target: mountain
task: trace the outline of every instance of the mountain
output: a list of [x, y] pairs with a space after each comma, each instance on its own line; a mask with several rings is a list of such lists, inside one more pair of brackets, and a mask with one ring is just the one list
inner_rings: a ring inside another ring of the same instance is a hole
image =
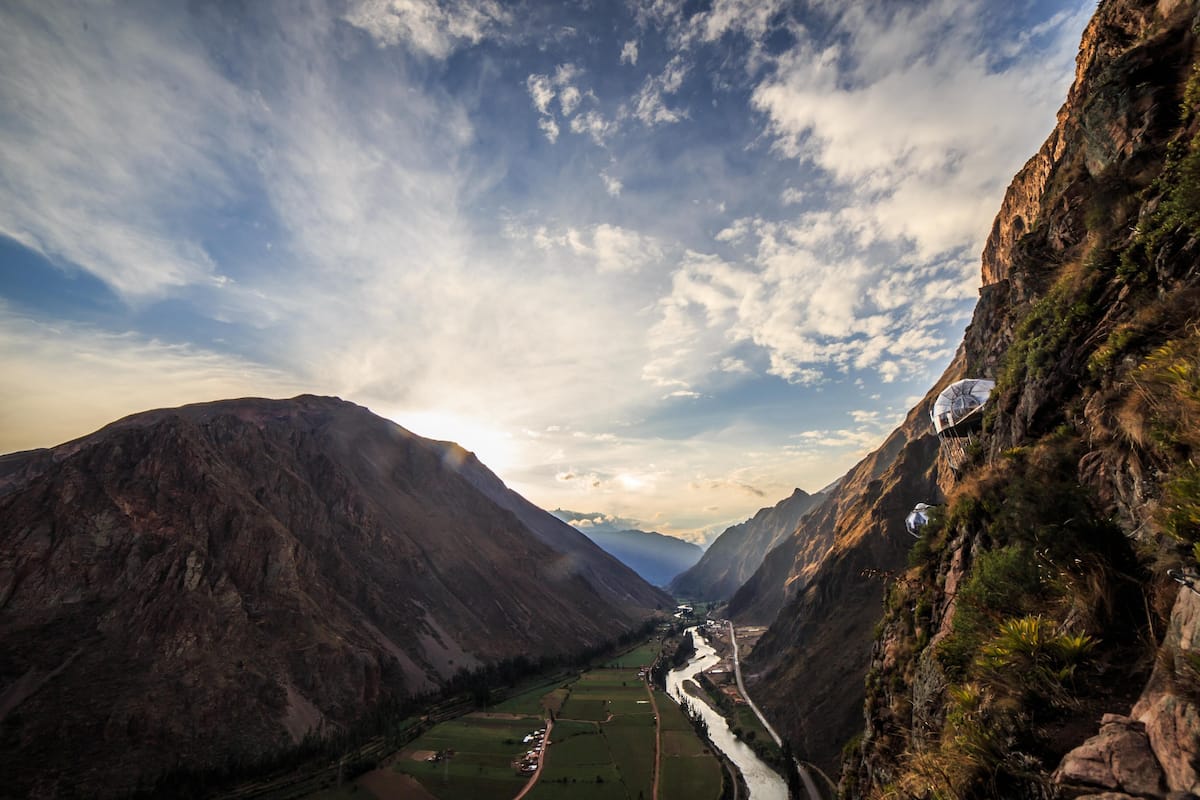
[[[1083, 36], [1074, 83], [1051, 135], [1008, 188], [982, 256], [983, 288], [970, 326], [950, 368], [881, 448], [853, 469], [733, 599], [734, 610], [772, 604], [781, 580], [799, 580], [797, 555], [806, 539], [829, 534], [831, 547], [800, 591], [787, 601], [745, 664], [750, 686], [800, 756], [841, 775], [840, 793], [848, 797], [1185, 797], [1200, 792], [1199, 578], [1200, 534], [1200, 336], [1195, 323], [1200, 301], [1200, 155], [1200, 1], [1103, 0]], [[927, 409], [941, 387], [964, 376], [996, 380], [979, 433], [952, 470], [929, 429]], [[919, 500], [943, 505], [917, 541], [903, 533], [903, 513]]]
[[290, 400], [241, 399], [141, 413], [57, 448], [0, 456], [0, 770], [6, 777], [5, 792], [36, 797], [119, 796], [170, 767], [205, 768], [249, 761], [300, 741], [307, 733], [342, 729], [385, 699], [434, 689], [457, 671], [508, 658], [572, 653], [613, 639], [674, 602], [576, 531], [517, 496], [471, 454], [454, 444], [425, 440], [351, 403], [303, 395]]
[[696, 563], [702, 556], [703, 550], [695, 544], [655, 532], [629, 530], [609, 532], [584, 530], [585, 535], [623, 563], [632, 568], [649, 583], [658, 586], [667, 586], [673, 578]]
[[923, 408], [915, 408], [879, 448], [849, 471], [815, 509], [802, 519], [793, 534], [768, 553], [762, 564], [731, 599], [726, 614], [741, 623], [770, 625], [744, 665], [749, 690], [772, 721], [783, 730], [798, 756], [836, 775], [843, 745], [862, 728], [864, 682], [875, 626], [880, 617], [885, 585], [879, 574], [900, 570], [913, 540], [904, 529], [904, 517], [917, 502], [933, 502], [940, 498], [936, 478], [937, 443]]
[[665, 586], [677, 575], [697, 562], [703, 553], [702, 548], [690, 542], [656, 532], [650, 532], [622, 527], [630, 521], [596, 513], [588, 514], [555, 508], [550, 514], [570, 524], [610, 554], [631, 568], [652, 585]]
[[[796, 488], [792, 495], [772, 507], [760, 509], [751, 519], [728, 528], [711, 544], [697, 564], [671, 581], [670, 589], [675, 595], [702, 601], [722, 601], [728, 599], [758, 568], [769, 551], [793, 533], [801, 518], [824, 498], [822, 494], [810, 495]], [[824, 552], [827, 547], [814, 542], [814, 551]], [[773, 619], [773, 612], [763, 624]]]

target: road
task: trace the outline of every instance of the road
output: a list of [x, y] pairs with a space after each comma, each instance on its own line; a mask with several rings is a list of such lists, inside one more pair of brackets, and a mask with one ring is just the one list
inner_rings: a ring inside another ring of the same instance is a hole
[[[744, 685], [740, 664], [735, 628], [732, 621], [727, 621], [732, 645], [736, 684], [740, 693], [777, 745], [781, 747], [783, 743], [782, 739], [751, 698]], [[823, 796], [819, 792], [809, 772], [805, 766], [796, 760], [796, 765], [802, 782], [810, 800], [823, 800]]]
[[651, 800], [658, 800], [659, 794], [659, 781], [661, 770], [661, 754], [662, 748], [661, 721], [653, 688], [649, 682], [648, 676], [645, 683], [654, 715], [656, 727], [655, 759], [653, 785]]
[[538, 761], [538, 766], [528, 782], [514, 800], [522, 800], [534, 787], [547, 760], [550, 743], [550, 739], [554, 721], [551, 719], [546, 722], [546, 730], [540, 755]]

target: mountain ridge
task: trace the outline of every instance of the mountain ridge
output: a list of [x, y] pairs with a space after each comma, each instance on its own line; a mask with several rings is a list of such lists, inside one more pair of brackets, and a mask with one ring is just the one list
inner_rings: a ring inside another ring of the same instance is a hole
[[[672, 581], [670, 588], [675, 594], [702, 601], [723, 601], [730, 598], [756, 571], [772, 549], [794, 531], [801, 518], [815, 507], [824, 496], [820, 493], [811, 495], [797, 487], [793, 493], [773, 506], [762, 508], [750, 519], [726, 529], [710, 545], [698, 563]], [[774, 618], [772, 613], [762, 625]]]
[[[693, 565], [701, 558], [703, 551], [698, 545], [678, 538], [657, 532], [634, 529], [615, 529], [610, 526], [579, 526], [571, 525], [610, 554], [631, 568], [652, 585], [664, 587], [677, 575]], [[556, 509], [549, 513], [570, 524], [570, 518], [592, 518], [587, 515]]]
[[7, 457], [0, 507], [0, 662], [3, 751], [0, 768], [28, 796], [62, 796], [87, 785], [117, 796], [168, 768], [205, 768], [247, 761], [292, 745], [310, 732], [343, 729], [384, 699], [432, 690], [459, 670], [518, 656], [565, 654], [612, 640], [673, 602], [573, 529], [526, 503], [462, 448], [422, 439], [358, 406], [333, 398], [302, 396], [289, 400], [241, 399], [135, 414], [64, 446]]

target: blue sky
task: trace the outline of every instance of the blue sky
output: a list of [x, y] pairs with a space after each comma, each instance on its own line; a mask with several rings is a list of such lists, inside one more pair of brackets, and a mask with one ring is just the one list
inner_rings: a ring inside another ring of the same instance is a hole
[[421, 435], [458, 440], [535, 503], [626, 517], [644, 527], [700, 540], [801, 488], [819, 490], [877, 444], [948, 363], [977, 296], [980, 250], [1009, 179], [1048, 135], [1071, 80], [1076, 49], [1093, 2], [755, 0], [503, 3], [486, 0], [317, 0], [291, 3], [7, 3], [0, 6], [0, 380], [0, 452], [56, 444], [143, 408], [246, 395], [335, 394], [367, 406]]

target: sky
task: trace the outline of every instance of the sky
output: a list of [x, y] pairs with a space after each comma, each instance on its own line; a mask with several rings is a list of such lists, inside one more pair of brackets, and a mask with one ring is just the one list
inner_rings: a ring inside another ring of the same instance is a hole
[[980, 252], [1008, 182], [1052, 130], [1093, 0], [761, 0], [522, 2], [487, 0], [303, 0], [253, 3], [49, 2], [0, 3], [0, 452], [56, 445], [138, 410], [239, 396], [339, 395], [425, 436], [460, 442], [528, 499], [702, 542], [799, 489], [819, 491], [878, 445], [949, 363], [977, 297]]

